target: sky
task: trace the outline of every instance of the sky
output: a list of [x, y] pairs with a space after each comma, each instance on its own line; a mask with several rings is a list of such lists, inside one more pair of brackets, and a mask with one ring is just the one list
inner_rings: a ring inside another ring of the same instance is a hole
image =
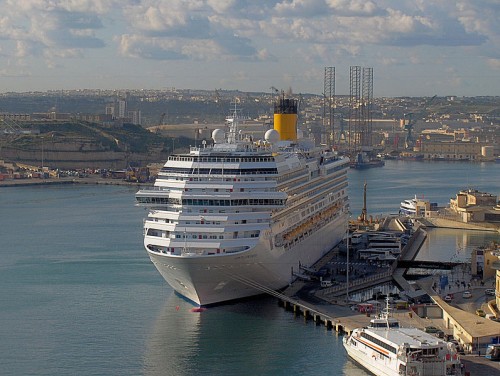
[[0, 92], [17, 92], [84, 89], [217, 89], [256, 92], [271, 92], [272, 87], [297, 93], [321, 94], [324, 90], [325, 67], [335, 67], [335, 94], [348, 95], [350, 66], [373, 68], [373, 96], [380, 97], [451, 95], [464, 96], [495, 96], [500, 94], [500, 0], [131, 0], [0, 0]]

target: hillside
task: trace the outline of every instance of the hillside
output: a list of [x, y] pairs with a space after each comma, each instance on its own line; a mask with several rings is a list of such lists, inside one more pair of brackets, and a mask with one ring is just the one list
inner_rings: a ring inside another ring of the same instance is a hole
[[[24, 127], [32, 133], [0, 135], [0, 159], [12, 162], [16, 162], [39, 166], [43, 165], [47, 167], [66, 169], [89, 168], [98, 168], [119, 169], [126, 168], [129, 164], [144, 166], [151, 162], [163, 162], [171, 152], [173, 143], [172, 139], [151, 132], [139, 126], [130, 124], [114, 127], [104, 127], [98, 124], [85, 122], [56, 122], [34, 123]], [[175, 140], [175, 148], [187, 148], [193, 141], [186, 138]]]

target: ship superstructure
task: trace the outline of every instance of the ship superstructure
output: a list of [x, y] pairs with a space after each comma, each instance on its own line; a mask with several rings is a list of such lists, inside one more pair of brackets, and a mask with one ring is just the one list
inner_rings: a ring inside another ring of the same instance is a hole
[[275, 120], [282, 134], [274, 129], [266, 131], [265, 139], [255, 142], [240, 133], [237, 126], [241, 118], [236, 108], [227, 119], [228, 129], [217, 129], [212, 133], [213, 144], [190, 148], [189, 153], [171, 155], [160, 172], [153, 188], [139, 190], [136, 195], [137, 205], [149, 207], [149, 213], [144, 222], [144, 245], [152, 261], [166, 281], [177, 291], [199, 305], [207, 305], [272, 291], [286, 287], [295, 277], [293, 271], [299, 269], [299, 264], [311, 265], [338, 243], [346, 233], [348, 216], [347, 175], [349, 160], [339, 157], [332, 151], [315, 147], [310, 139], [297, 139], [297, 133], [287, 128], [296, 127], [296, 101], [282, 97], [275, 108]]

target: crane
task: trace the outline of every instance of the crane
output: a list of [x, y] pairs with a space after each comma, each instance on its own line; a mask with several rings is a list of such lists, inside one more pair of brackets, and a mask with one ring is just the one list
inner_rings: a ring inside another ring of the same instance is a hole
[[159, 124], [157, 125], [163, 125], [163, 122], [166, 115], [166, 113], [162, 113], [160, 117]]
[[[407, 149], [411, 149], [415, 145], [415, 141], [413, 135], [413, 128], [414, 124], [412, 121], [412, 117], [413, 113], [406, 113], [408, 114], [404, 114], [404, 128], [407, 133], [406, 132], [405, 143], [405, 148]], [[437, 96], [438, 95], [434, 95], [433, 97], [428, 100], [424, 107], [424, 110], [427, 110], [430, 104], [434, 101]], [[408, 117], [408, 123], [406, 123], [406, 117]]]
[[[412, 133], [413, 129], [412, 117], [413, 113], [408, 113], [403, 115], [405, 120], [404, 123], [404, 128], [407, 133], [406, 132], [405, 143], [405, 148], [407, 149], [411, 149], [415, 145], [415, 141]], [[405, 121], [408, 116], [408, 122]]]

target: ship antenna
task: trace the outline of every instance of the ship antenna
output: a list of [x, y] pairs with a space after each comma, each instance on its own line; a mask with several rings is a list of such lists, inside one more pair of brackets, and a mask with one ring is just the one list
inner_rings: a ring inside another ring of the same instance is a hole
[[232, 114], [227, 117], [226, 119], [229, 123], [230, 128], [229, 135], [229, 143], [236, 143], [238, 134], [237, 135], [238, 129], [237, 131], [238, 125], [238, 110], [236, 101], [234, 101], [234, 107], [232, 111]]
[[390, 326], [389, 324], [390, 312], [389, 297], [386, 297], [386, 306], [384, 310], [383, 311], [383, 318], [385, 318], [387, 325], [388, 329]]

